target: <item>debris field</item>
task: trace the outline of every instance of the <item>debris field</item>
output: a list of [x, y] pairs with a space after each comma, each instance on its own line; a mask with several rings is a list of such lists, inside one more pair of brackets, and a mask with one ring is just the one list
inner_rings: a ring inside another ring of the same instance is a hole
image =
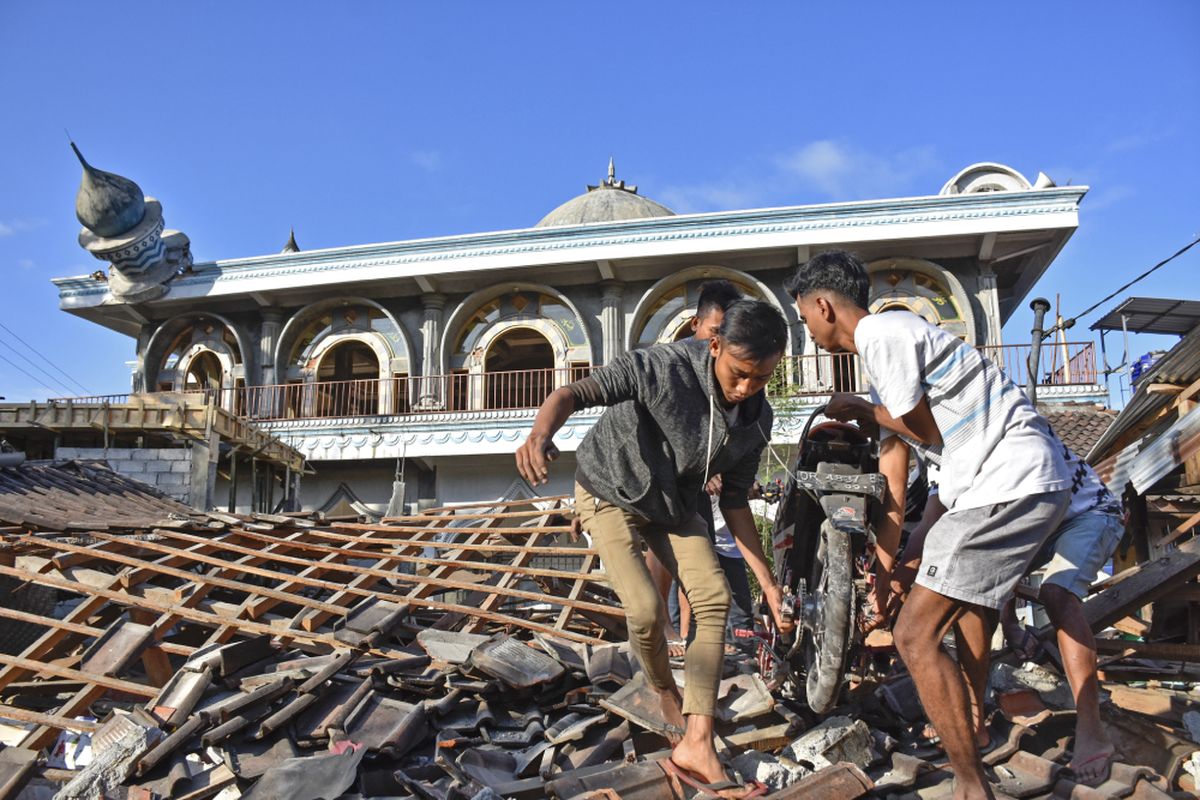
[[[299, 514], [198, 513], [95, 463], [55, 462], [0, 470], [0, 798], [518, 798], [681, 798], [705, 796], [664, 769], [671, 733], [625, 642], [624, 616], [585, 537], [572, 536], [566, 498], [540, 498], [469, 508], [447, 508], [374, 522]], [[1109, 781], [1095, 788], [1075, 784], [1067, 767], [1075, 716], [1051, 636], [1045, 636], [1042, 663], [1023, 663], [1000, 651], [993, 671], [989, 746], [984, 757], [999, 792], [1017, 798], [1191, 797], [1200, 763], [1200, 647], [1184, 642], [1101, 639], [1103, 714], [1119, 753]], [[739, 776], [764, 783], [775, 798], [952, 797], [952, 782], [943, 753], [930, 737], [911, 681], [884, 636], [875, 638], [844, 704], [823, 720], [811, 715], [781, 670], [759, 674], [760, 657], [731, 653], [720, 692], [717, 746]], [[1084, 607], [1097, 629], [1136, 627], [1136, 611], [1191, 581], [1200, 569], [1200, 542], [1188, 541], [1164, 558], [1135, 567], [1103, 583]]]

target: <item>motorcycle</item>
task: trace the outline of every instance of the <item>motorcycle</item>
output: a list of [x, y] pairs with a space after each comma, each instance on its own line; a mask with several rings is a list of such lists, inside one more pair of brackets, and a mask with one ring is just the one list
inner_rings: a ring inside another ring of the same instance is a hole
[[802, 691], [809, 707], [818, 715], [833, 710], [847, 681], [848, 663], [862, 643], [857, 620], [870, 611], [869, 595], [875, 537], [872, 522], [876, 506], [885, 498], [886, 482], [878, 472], [877, 442], [857, 426], [832, 420], [812, 426], [825, 407], [821, 406], [809, 417], [800, 440], [800, 449], [777, 509], [772, 534], [775, 576], [784, 592], [784, 615], [796, 624], [790, 635], [780, 634], [768, 613], [764, 619], [768, 633], [760, 669], [774, 688], [787, 683], [796, 695]]

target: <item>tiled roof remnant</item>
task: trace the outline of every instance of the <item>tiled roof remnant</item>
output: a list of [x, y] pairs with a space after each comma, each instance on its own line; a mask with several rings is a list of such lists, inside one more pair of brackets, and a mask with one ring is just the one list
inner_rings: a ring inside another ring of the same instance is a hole
[[1096, 443], [1110, 427], [1117, 416], [1116, 412], [1091, 406], [1078, 408], [1049, 408], [1043, 407], [1039, 409], [1060, 439], [1078, 455], [1085, 457]]
[[[209, 796], [228, 786], [248, 797], [332, 796], [451, 798], [607, 798], [687, 800], [697, 793], [670, 763], [660, 699], [630, 658], [622, 612], [591, 547], [571, 532], [565, 498], [539, 498], [470, 509], [445, 509], [373, 523], [341, 522], [317, 516], [188, 512], [139, 530], [0, 530], [0, 579], [58, 592], [60, 612], [38, 616], [0, 602], [0, 620], [36, 625], [41, 634], [19, 654], [0, 654], [0, 726], [23, 778], [70, 787], [65, 796], [91, 796], [116, 775], [130, 798]], [[943, 752], [922, 735], [926, 722], [912, 684], [887, 642], [878, 642], [854, 669], [866, 678], [823, 723], [780, 687], [780, 674], [755, 657], [730, 655], [718, 696], [720, 744], [743, 779], [762, 781], [776, 798], [949, 797], [953, 779]], [[1195, 747], [1186, 737], [1187, 686], [1200, 678], [1186, 645], [1101, 638], [1106, 661], [1101, 687], [1112, 694], [1101, 710], [1120, 755], [1100, 796], [1164, 797], [1196, 787], [1184, 764]], [[997, 712], [989, 724], [997, 747], [984, 757], [1003, 789], [1014, 796], [1086, 796], [1070, 784], [1071, 694], [1052, 662], [1034, 668], [1001, 651], [992, 681]], [[1200, 542], [1185, 542], [1171, 558], [1121, 576], [1116, 592], [1098, 591], [1084, 606], [1098, 617], [1124, 616], [1147, 593], [1170, 592], [1200, 569]], [[1120, 681], [1123, 668], [1144, 686], [1156, 674], [1178, 689], [1131, 688]]]
[[145, 528], [178, 515], [185, 517], [196, 514], [191, 508], [167, 496], [150, 486], [117, 473], [101, 461], [70, 460], [27, 462], [19, 466], [0, 468], [0, 524], [22, 526], [30, 530], [123, 529]]

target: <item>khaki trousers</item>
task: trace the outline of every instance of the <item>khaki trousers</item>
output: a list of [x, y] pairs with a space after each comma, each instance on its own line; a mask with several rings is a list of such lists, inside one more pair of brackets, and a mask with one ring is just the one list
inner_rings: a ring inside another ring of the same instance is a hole
[[591, 495], [577, 483], [575, 488], [576, 510], [600, 557], [608, 577], [625, 611], [631, 645], [652, 685], [662, 690], [674, 687], [664, 632], [667, 611], [646, 567], [641, 546], [643, 539], [682, 588], [692, 609], [696, 635], [686, 650], [683, 713], [715, 716], [717, 692], [723, 666], [726, 622], [732, 597], [703, 520], [698, 515], [679, 527], [658, 525]]

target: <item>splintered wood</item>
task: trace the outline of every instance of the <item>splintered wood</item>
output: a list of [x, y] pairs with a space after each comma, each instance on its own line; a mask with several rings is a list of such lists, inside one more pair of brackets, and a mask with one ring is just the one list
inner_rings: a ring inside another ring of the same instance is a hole
[[[268, 634], [276, 645], [317, 656], [347, 646], [335, 637], [355, 607], [385, 601], [404, 610], [400, 636], [363, 645], [364, 655], [411, 658], [401, 645], [424, 629], [490, 634], [524, 632], [576, 644], [596, 644], [624, 637], [623, 613], [599, 571], [596, 553], [572, 535], [560, 497], [458, 511], [449, 508], [375, 524], [343, 523], [320, 524], [304, 517], [212, 514], [158, 522], [156, 527], [118, 532], [100, 523], [92, 531], [30, 531], [27, 526], [4, 533], [0, 573], [18, 588], [32, 584], [58, 590], [62, 612], [54, 618], [0, 606], [4, 625], [40, 626], [41, 635], [22, 651], [0, 656], [0, 716], [31, 726], [23, 746], [37, 749], [53, 743], [58, 728], [87, 729], [73, 718], [98, 712], [107, 700], [154, 697], [187, 658], [203, 647]], [[55, 683], [55, 692], [30, 689], [40, 683]]]

